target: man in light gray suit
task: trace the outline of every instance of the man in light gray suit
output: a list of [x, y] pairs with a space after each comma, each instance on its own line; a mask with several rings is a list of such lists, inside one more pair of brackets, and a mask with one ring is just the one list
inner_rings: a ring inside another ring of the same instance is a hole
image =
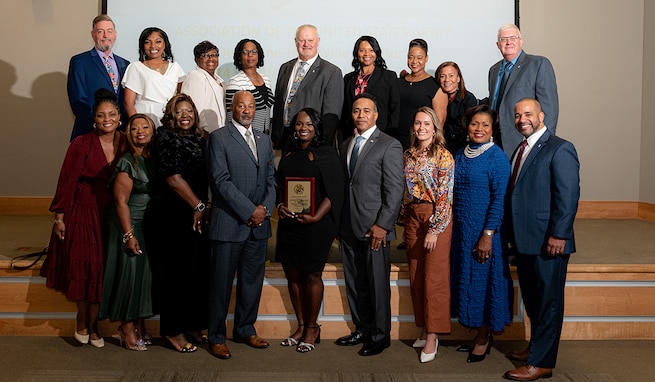
[[290, 119], [303, 108], [310, 107], [320, 112], [328, 144], [333, 144], [339, 124], [339, 119], [343, 103], [343, 78], [341, 70], [336, 66], [320, 57], [318, 53], [320, 38], [315, 26], [306, 24], [297, 28], [295, 39], [294, 39], [299, 56], [281, 65], [278, 75], [275, 92], [275, 103], [271, 136], [276, 148], [285, 150], [291, 133], [289, 125]]
[[340, 148], [340, 155], [348, 181], [348, 185], [340, 229], [340, 234], [347, 295], [355, 332], [338, 339], [336, 345], [349, 346], [365, 343], [358, 353], [363, 356], [372, 356], [380, 353], [390, 345], [391, 316], [390, 303], [390, 250], [388, 242], [395, 239], [394, 227], [401, 204], [404, 188], [402, 147], [400, 142], [376, 128], [378, 113], [374, 97], [366, 92], [355, 97], [352, 109], [352, 116], [356, 130], [356, 135], [344, 141]]
[[516, 130], [514, 126], [514, 105], [523, 98], [533, 98], [540, 102], [545, 116], [545, 124], [552, 134], [555, 134], [558, 119], [559, 109], [557, 86], [554, 70], [550, 61], [544, 57], [525, 53], [522, 49], [522, 38], [519, 28], [511, 23], [499, 27], [496, 44], [504, 58], [490, 68], [488, 77], [489, 91], [488, 103], [499, 115], [501, 137], [500, 142], [501, 146], [509, 158], [514, 152], [523, 138]]
[[268, 239], [271, 235], [270, 217], [276, 198], [273, 150], [269, 136], [251, 128], [256, 106], [254, 96], [249, 91], [240, 91], [235, 94], [231, 108], [233, 118], [226, 126], [211, 133], [208, 140], [207, 153], [207, 164], [212, 195], [211, 219], [209, 229], [209, 237], [211, 241], [209, 331], [210, 352], [220, 359], [230, 359], [231, 354], [226, 344], [226, 319], [235, 272], [238, 272], [236, 304], [234, 318], [233, 341], [246, 343], [255, 348], [265, 348], [270, 345], [257, 335], [254, 326], [256, 320], [263, 282]]
[[517, 252], [517, 271], [522, 296], [527, 314], [530, 319], [531, 338], [527, 349], [507, 352], [506, 356], [512, 360], [526, 362], [524, 366], [506, 372], [504, 377], [511, 380], [528, 381], [550, 377], [555, 366], [562, 327], [564, 310], [564, 296], [567, 268], [570, 256], [576, 250], [573, 226], [580, 194], [579, 161], [573, 144], [552, 134], [544, 125], [544, 115], [538, 101], [524, 98], [515, 105], [515, 128], [524, 139], [512, 158], [512, 170], [507, 201], [507, 220], [510, 231], [510, 240]]

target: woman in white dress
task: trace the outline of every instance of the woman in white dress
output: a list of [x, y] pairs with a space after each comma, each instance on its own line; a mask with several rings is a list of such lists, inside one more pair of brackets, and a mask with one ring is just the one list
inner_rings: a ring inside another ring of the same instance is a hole
[[241, 90], [249, 90], [253, 95], [256, 102], [256, 110], [254, 119], [251, 124], [254, 129], [269, 134], [271, 125], [271, 110], [274, 100], [274, 96], [270, 80], [266, 75], [258, 73], [257, 69], [264, 65], [264, 52], [261, 46], [256, 40], [250, 39], [243, 39], [236, 46], [234, 52], [234, 65], [240, 71], [230, 79], [226, 93], [226, 107], [228, 111], [228, 119], [232, 119], [230, 109], [233, 97], [235, 93]]
[[175, 95], [180, 78], [184, 76], [184, 72], [181, 66], [173, 61], [173, 56], [170, 43], [167, 34], [158, 27], [149, 27], [143, 30], [139, 38], [139, 61], [131, 63], [127, 68], [121, 84], [125, 88], [124, 106], [129, 117], [137, 113], [147, 114], [158, 126], [162, 125], [160, 121], [163, 116], [165, 106], [170, 98]]
[[197, 68], [188, 73], [182, 84], [181, 92], [190, 96], [194, 102], [199, 113], [198, 127], [210, 132], [215, 130], [224, 126], [226, 122], [225, 95], [225, 82], [221, 77], [215, 74], [215, 72], [219, 64], [219, 51], [217, 47], [210, 42], [205, 40], [196, 45], [194, 49], [194, 55]]

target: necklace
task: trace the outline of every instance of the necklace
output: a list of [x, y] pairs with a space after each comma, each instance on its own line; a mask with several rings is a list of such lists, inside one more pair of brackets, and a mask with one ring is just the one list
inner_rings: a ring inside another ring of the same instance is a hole
[[489, 148], [493, 146], [495, 144], [492, 142], [488, 142], [474, 149], [471, 148], [470, 144], [465, 147], [464, 154], [467, 158], [475, 158], [479, 156], [489, 149]]
[[163, 75], [164, 75], [167, 69], [167, 62], [163, 62], [161, 66], [157, 67], [153, 67], [148, 61], [144, 61], [144, 63], [148, 68], [157, 72]]

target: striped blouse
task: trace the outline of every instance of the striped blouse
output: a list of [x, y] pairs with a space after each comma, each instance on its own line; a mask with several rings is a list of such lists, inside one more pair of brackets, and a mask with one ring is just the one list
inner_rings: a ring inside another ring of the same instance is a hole
[[274, 100], [274, 95], [272, 91], [271, 82], [267, 76], [261, 75], [264, 81], [265, 93], [258, 91], [256, 87], [242, 70], [241, 70], [231, 78], [226, 90], [226, 105], [228, 121], [232, 119], [231, 106], [233, 97], [236, 92], [243, 90], [247, 90], [251, 92], [255, 98], [256, 106], [255, 118], [252, 123], [253, 128], [269, 134], [271, 125], [271, 110]]

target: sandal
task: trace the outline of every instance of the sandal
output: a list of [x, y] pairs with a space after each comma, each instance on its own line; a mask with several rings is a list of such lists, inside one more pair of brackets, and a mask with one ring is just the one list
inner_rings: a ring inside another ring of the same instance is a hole
[[168, 341], [168, 344], [172, 349], [177, 351], [181, 353], [191, 353], [197, 351], [198, 348], [194, 345], [189, 342], [186, 342], [182, 347], [178, 349], [177, 344], [173, 342], [176, 338], [178, 336], [174, 337], [170, 337], [166, 336], [166, 340]]
[[[299, 343], [302, 338], [297, 339], [292, 336], [290, 336], [285, 339], [281, 341], [280, 345], [286, 347], [297, 347]], [[298, 330], [304, 326], [304, 324], [299, 324], [297, 329], [296, 332], [298, 332]]]
[[316, 325], [312, 326], [307, 326], [308, 329], [318, 329], [318, 334], [314, 342], [315, 343], [310, 343], [302, 341], [297, 345], [296, 351], [300, 353], [306, 353], [314, 350], [315, 348], [315, 344], [319, 344], [321, 340], [320, 341], [320, 336], [321, 326], [319, 325]]

